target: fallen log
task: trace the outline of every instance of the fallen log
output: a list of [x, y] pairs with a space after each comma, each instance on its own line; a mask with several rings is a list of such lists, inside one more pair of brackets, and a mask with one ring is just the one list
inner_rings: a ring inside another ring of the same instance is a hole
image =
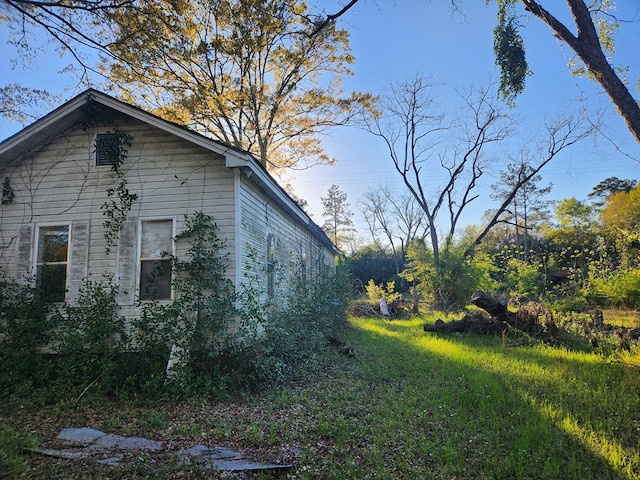
[[472, 303], [486, 311], [494, 319], [503, 322], [516, 329], [533, 334], [537, 334], [544, 330], [553, 336], [557, 333], [555, 323], [550, 314], [548, 319], [545, 310], [541, 304], [533, 302], [526, 304], [520, 306], [517, 312], [508, 311], [506, 300], [499, 300], [492, 296], [481, 291], [476, 291], [471, 298]]
[[462, 319], [445, 322], [442, 320], [438, 320], [433, 324], [424, 324], [422, 329], [426, 332], [453, 333], [466, 333], [487, 334], [500, 333], [505, 327], [505, 323], [493, 318], [488, 318], [480, 312], [466, 314]]
[[481, 291], [476, 291], [471, 297], [472, 303], [484, 310], [493, 318], [501, 321], [505, 321], [510, 324], [515, 321], [515, 315], [508, 311], [506, 302], [495, 298]]

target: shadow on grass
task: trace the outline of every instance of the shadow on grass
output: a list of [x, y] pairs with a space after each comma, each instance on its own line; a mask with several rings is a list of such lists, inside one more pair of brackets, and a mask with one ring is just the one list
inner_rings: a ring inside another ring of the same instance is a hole
[[[358, 345], [359, 361], [355, 376], [359, 381], [370, 382], [369, 393], [375, 406], [369, 405], [366, 410], [375, 418], [382, 419], [382, 410], [386, 409], [390, 419], [397, 424], [396, 434], [429, 447], [418, 451], [427, 456], [414, 461], [430, 472], [429, 478], [439, 478], [443, 472], [463, 478], [640, 478], [640, 461], [638, 450], [640, 379], [626, 372], [623, 366], [594, 354], [580, 354], [550, 347], [529, 347], [503, 348], [499, 338], [424, 333], [417, 321], [354, 320], [355, 331], [352, 341]], [[370, 411], [381, 410], [378, 418]], [[399, 463], [411, 463], [405, 458]]]

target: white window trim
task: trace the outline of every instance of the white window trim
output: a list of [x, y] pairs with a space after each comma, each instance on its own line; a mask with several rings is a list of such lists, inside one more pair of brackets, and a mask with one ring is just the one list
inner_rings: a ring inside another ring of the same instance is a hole
[[[135, 284], [136, 298], [140, 300], [141, 266], [142, 229], [142, 224], [147, 221], [172, 221], [172, 248], [171, 255], [176, 256], [176, 247], [175, 238], [177, 234], [177, 218], [174, 216], [155, 216], [153, 217], [139, 217], [137, 222], [136, 243], [136, 269]], [[170, 299], [160, 300], [141, 300], [145, 302], [154, 301], [161, 303], [171, 303], [175, 298], [175, 293], [173, 289], [173, 280], [172, 282]]]
[[[268, 298], [275, 298], [277, 291], [277, 240], [276, 235], [272, 232], [267, 232], [266, 239], [266, 254], [265, 258], [266, 276], [266, 293]], [[273, 240], [273, 261], [270, 261], [270, 240]]]
[[[40, 228], [67, 226], [68, 230], [67, 255], [65, 281], [65, 293], [63, 302], [55, 302], [58, 303], [62, 303], [67, 301], [69, 288], [71, 253], [71, 246], [73, 241], [72, 234], [72, 222], [39, 222], [35, 224], [35, 234], [33, 238], [32, 252], [31, 267], [32, 275], [37, 277], [38, 256], [39, 250]], [[35, 278], [35, 282], [37, 282], [37, 278]]]

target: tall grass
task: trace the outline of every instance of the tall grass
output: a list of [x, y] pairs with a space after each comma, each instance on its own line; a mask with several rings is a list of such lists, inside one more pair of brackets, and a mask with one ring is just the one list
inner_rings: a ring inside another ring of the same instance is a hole
[[[299, 382], [227, 402], [208, 400], [146, 405], [112, 403], [59, 405], [28, 412], [26, 417], [8, 413], [5, 426], [19, 431], [25, 418], [43, 443], [53, 431], [38, 431], [37, 426], [86, 426], [124, 435], [143, 435], [175, 446], [202, 443], [212, 446], [231, 446], [259, 460], [292, 462], [293, 468], [281, 478], [330, 479], [640, 479], [640, 371], [637, 353], [621, 355], [548, 346], [504, 347], [501, 337], [426, 333], [422, 328], [423, 320], [351, 319], [343, 338], [356, 348], [355, 358], [328, 352], [321, 372]], [[188, 473], [185, 466], [153, 459], [115, 471], [96, 466], [95, 471], [68, 461], [42, 459], [34, 465], [34, 478], [105, 478], [188, 478], [264, 478], [244, 474]]]

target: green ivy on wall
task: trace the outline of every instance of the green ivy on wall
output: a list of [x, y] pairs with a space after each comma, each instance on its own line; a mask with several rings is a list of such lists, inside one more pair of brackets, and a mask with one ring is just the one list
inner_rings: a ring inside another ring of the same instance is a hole
[[14, 198], [15, 194], [11, 185], [9, 177], [6, 177], [2, 185], [2, 195], [1, 204], [6, 205], [4, 204], [9, 204], [13, 203]]
[[107, 135], [97, 136], [95, 148], [97, 152], [106, 157], [111, 165], [111, 172], [115, 185], [107, 189], [107, 199], [101, 207], [106, 218], [103, 224], [105, 229], [106, 253], [109, 254], [112, 248], [116, 246], [121, 228], [134, 202], [138, 199], [138, 195], [129, 191], [127, 187], [127, 181], [121, 168], [127, 157], [127, 147], [131, 146], [133, 137], [117, 127]]

